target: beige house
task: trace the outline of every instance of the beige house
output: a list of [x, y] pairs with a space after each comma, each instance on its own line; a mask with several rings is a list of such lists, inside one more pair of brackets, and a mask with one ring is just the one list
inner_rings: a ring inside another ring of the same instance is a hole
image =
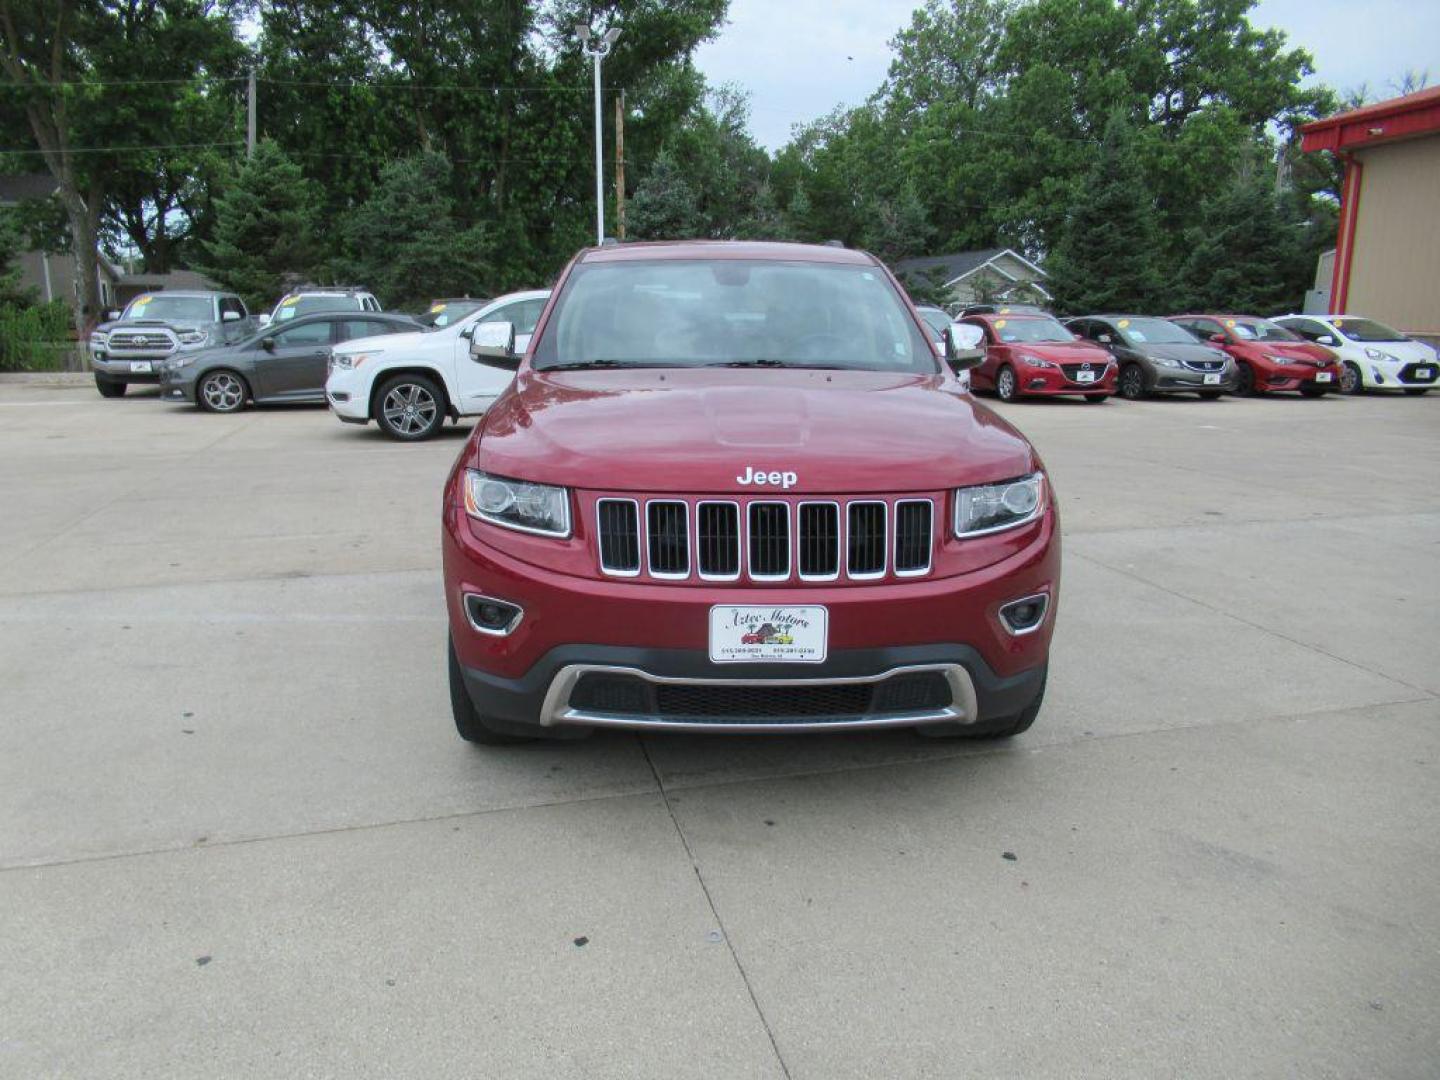
[[1339, 229], [1328, 288], [1327, 313], [1366, 315], [1411, 334], [1431, 338], [1440, 336], [1440, 86], [1308, 123], [1302, 129], [1304, 151], [1331, 151], [1343, 161], [1345, 168]]
[[[21, 286], [34, 289], [42, 301], [62, 299], [74, 306], [79, 296], [76, 259], [71, 255], [34, 250], [21, 253], [17, 261], [21, 274]], [[47, 172], [0, 177], [0, 208], [11, 208], [23, 202], [43, 200], [53, 196], [59, 185]], [[101, 252], [98, 259], [98, 283], [103, 308], [113, 307], [117, 299], [117, 284], [123, 272]]]
[[901, 283], [913, 288], [942, 286], [946, 293], [946, 308], [958, 308], [973, 304], [1005, 302], [1047, 305], [1051, 298], [1043, 284], [1047, 276], [1042, 269], [1010, 248], [962, 252], [950, 255], [899, 260], [892, 268]]

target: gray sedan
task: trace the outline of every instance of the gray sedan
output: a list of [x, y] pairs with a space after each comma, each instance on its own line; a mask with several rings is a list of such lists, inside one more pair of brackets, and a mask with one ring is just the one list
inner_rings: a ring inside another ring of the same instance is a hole
[[169, 361], [159, 374], [162, 399], [190, 401], [212, 412], [238, 412], [249, 400], [257, 404], [286, 403], [325, 403], [324, 389], [332, 345], [351, 340], [419, 330], [415, 319], [397, 314], [346, 311], [317, 314], [272, 327], [233, 345], [198, 352]]
[[1068, 319], [1065, 324], [1071, 331], [1106, 348], [1119, 364], [1118, 390], [1126, 400], [1136, 400], [1158, 393], [1194, 392], [1204, 399], [1214, 399], [1236, 387], [1235, 365], [1224, 351], [1197, 341], [1193, 335], [1165, 319], [1136, 315], [1093, 315]]

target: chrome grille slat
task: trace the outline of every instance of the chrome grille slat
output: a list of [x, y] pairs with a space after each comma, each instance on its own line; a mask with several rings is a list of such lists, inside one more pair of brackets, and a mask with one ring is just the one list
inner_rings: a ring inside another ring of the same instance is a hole
[[790, 507], [786, 502], [750, 502], [748, 509], [749, 537], [749, 562], [750, 576], [757, 580], [782, 580], [790, 576]]
[[887, 559], [886, 503], [877, 501], [854, 501], [847, 505], [847, 568], [849, 576], [854, 579], [877, 578], [885, 574]]
[[609, 575], [636, 576], [640, 571], [640, 545], [638, 504], [634, 499], [599, 499], [596, 504], [597, 533], [601, 570]]
[[933, 502], [927, 500], [898, 500], [895, 505], [894, 569], [897, 575], [918, 575], [929, 571], [931, 562], [931, 548], [933, 532]]
[[733, 580], [739, 577], [741, 557], [740, 544], [740, 509], [738, 503], [700, 501], [696, 509], [696, 562], [700, 576], [708, 580]]
[[801, 578], [807, 580], [832, 580], [838, 577], [840, 564], [840, 527], [839, 504], [832, 502], [803, 502], [798, 505], [799, 573]]
[[646, 503], [647, 552], [650, 572], [653, 577], [682, 579], [689, 576], [689, 554], [688, 507], [683, 501], [656, 500]]

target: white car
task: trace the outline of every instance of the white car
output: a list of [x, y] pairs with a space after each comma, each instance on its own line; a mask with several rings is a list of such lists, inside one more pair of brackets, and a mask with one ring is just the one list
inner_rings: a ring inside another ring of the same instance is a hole
[[382, 310], [381, 304], [373, 294], [362, 288], [350, 286], [302, 286], [281, 298], [272, 313], [259, 315], [259, 322], [262, 327], [307, 315], [330, 311], [355, 311], [378, 312]]
[[549, 296], [548, 289], [503, 295], [444, 327], [346, 342], [333, 350], [325, 389], [328, 405], [340, 421], [363, 424], [373, 419], [386, 434], [403, 441], [416, 441], [436, 435], [448, 415], [452, 420], [483, 414], [513, 379], [513, 370], [472, 358], [470, 348], [472, 331], [478, 324], [508, 322], [514, 326], [515, 350], [522, 355]]
[[1341, 388], [1345, 393], [1356, 394], [1368, 389], [1403, 389], [1407, 394], [1422, 395], [1440, 383], [1440, 354], [1429, 345], [1409, 338], [1377, 321], [1362, 316], [1342, 315], [1285, 315], [1271, 320], [1300, 335], [1335, 352], [1341, 363]]

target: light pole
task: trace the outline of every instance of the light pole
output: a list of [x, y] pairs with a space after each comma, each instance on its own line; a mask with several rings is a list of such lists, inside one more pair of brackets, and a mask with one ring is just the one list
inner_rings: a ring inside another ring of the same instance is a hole
[[595, 36], [588, 25], [577, 25], [575, 29], [585, 54], [592, 59], [594, 79], [595, 172], [596, 196], [597, 244], [603, 243], [604, 237], [603, 145], [602, 111], [601, 106], [602, 90], [601, 71], [603, 60], [610, 52], [614, 42], [621, 34], [620, 28], [611, 27], [600, 37]]

